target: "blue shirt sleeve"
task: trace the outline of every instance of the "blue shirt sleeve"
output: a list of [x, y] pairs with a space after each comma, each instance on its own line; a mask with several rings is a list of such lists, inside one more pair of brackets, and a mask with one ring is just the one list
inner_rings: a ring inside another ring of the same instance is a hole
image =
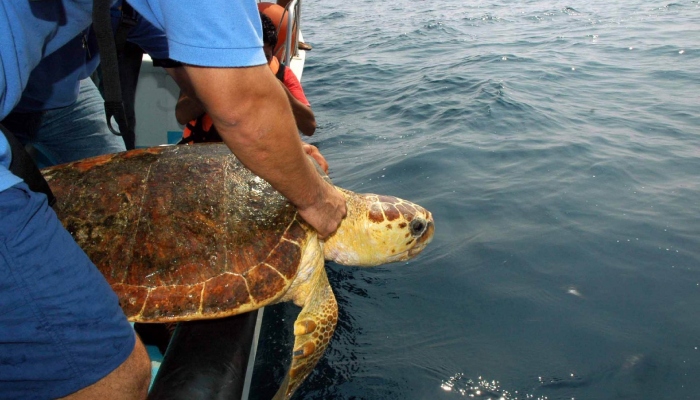
[[[142, 50], [153, 58], [164, 59], [169, 58], [167, 39], [164, 32], [156, 27], [141, 15], [137, 13], [135, 17], [135, 25], [128, 29], [127, 41], [138, 45]], [[112, 28], [116, 33], [122, 21], [122, 0], [118, 0], [111, 8], [111, 14]], [[132, 15], [126, 15], [125, 18], [130, 18]]]
[[133, 0], [129, 2], [138, 13], [149, 21], [156, 28], [164, 32], [167, 37], [169, 58], [192, 65], [215, 67], [244, 67], [267, 64], [262, 49], [262, 29], [258, 9], [254, 0], [211, 0], [199, 2], [155, 0]]

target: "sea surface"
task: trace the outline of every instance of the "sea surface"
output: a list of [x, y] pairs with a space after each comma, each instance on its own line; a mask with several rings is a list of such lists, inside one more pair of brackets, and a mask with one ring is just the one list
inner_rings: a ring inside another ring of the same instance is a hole
[[[333, 182], [352, 191], [395, 195], [426, 206], [435, 215], [436, 233], [432, 244], [415, 260], [368, 269], [350, 268], [328, 263], [329, 277], [339, 303], [341, 320], [326, 354], [294, 399], [700, 399], [700, 7], [697, 1], [562, 1], [448, 0], [442, 1], [304, 0], [301, 30], [314, 49], [308, 53], [302, 82], [320, 126], [309, 142], [318, 146], [329, 161]], [[274, 371], [257, 369], [254, 381], [262, 399], [273, 395], [289, 360], [290, 331], [273, 328], [263, 335], [261, 356], [276, 365]], [[291, 304], [266, 308], [266, 320], [290, 326], [299, 310]]]

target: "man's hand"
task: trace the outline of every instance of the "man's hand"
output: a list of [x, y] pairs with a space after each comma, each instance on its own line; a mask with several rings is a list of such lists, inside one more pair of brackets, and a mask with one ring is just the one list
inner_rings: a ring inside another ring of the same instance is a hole
[[310, 107], [298, 100], [284, 84], [280, 80], [280, 85], [284, 90], [290, 103], [297, 127], [301, 133], [307, 136], [312, 136], [315, 132], [317, 126], [314, 113]]
[[[324, 185], [316, 203], [304, 209], [298, 207], [299, 213], [303, 219], [317, 230], [320, 239], [325, 239], [336, 231], [346, 214], [347, 210], [345, 197], [333, 185], [329, 184], [324, 181]], [[303, 142], [302, 147], [305, 153], [316, 161], [326, 174], [328, 174], [328, 163], [320, 152], [317, 147]]]
[[303, 143], [302, 147], [305, 153], [316, 161], [325, 173], [328, 174], [329, 169], [327, 168], [329, 167], [327, 162], [316, 146]]
[[[312, 207], [304, 210], [299, 209], [299, 213], [305, 221], [311, 225], [317, 230], [320, 239], [325, 239], [335, 232], [342, 220], [346, 215], [346, 202], [344, 197], [341, 192], [333, 188], [333, 190], [322, 197], [317, 210]], [[316, 146], [304, 143], [303, 142], [302, 147], [305, 153], [316, 161], [325, 173], [328, 174], [328, 163]], [[339, 193], [341, 198], [336, 198]], [[333, 185], [324, 185], [331, 187]], [[340, 220], [336, 220], [339, 216]]]
[[298, 212], [305, 221], [315, 228], [320, 239], [325, 239], [336, 231], [342, 221], [345, 217], [347, 212], [346, 200], [342, 193], [330, 184], [324, 181], [323, 190], [323, 194], [318, 195], [318, 201], [306, 208], [298, 208]]

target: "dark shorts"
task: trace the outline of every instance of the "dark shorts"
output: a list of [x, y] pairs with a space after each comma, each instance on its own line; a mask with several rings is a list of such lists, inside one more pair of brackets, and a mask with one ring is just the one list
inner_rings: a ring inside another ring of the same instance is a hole
[[22, 183], [0, 192], [0, 399], [47, 399], [65, 396], [94, 383], [107, 375], [127, 359], [135, 346], [135, 336], [120, 307], [116, 296], [100, 273], [60, 223], [52, 209], [48, 207], [45, 196], [31, 191]]

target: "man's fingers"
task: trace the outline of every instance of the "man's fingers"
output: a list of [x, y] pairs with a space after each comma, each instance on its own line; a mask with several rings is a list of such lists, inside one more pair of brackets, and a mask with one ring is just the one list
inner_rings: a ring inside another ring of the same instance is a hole
[[320, 152], [317, 147], [309, 144], [303, 144], [302, 146], [305, 153], [310, 156], [316, 160], [325, 173], [328, 174], [328, 163]]

